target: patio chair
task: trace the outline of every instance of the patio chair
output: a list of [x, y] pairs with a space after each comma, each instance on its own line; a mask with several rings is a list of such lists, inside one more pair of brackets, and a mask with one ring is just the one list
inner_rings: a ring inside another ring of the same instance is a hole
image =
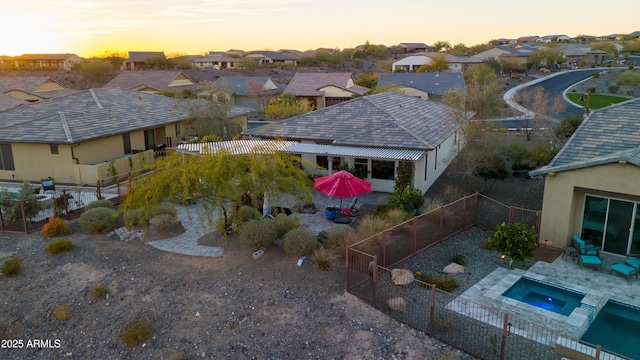
[[347, 208], [351, 217], [355, 217], [359, 214], [359, 210], [355, 207], [358, 199], [357, 197], [354, 197], [350, 204], [345, 207], [342, 208], [343, 212], [344, 212]]
[[626, 277], [628, 282], [631, 276], [635, 275], [636, 279], [638, 278], [638, 271], [640, 267], [640, 259], [627, 255], [625, 262], [621, 262], [613, 264], [610, 269], [610, 273], [615, 272]]
[[601, 270], [602, 262], [598, 255], [598, 248], [590, 244], [587, 244], [575, 234], [572, 239], [574, 247], [578, 250], [579, 254], [578, 258], [578, 262], [582, 268], [584, 266], [598, 267], [599, 270]]

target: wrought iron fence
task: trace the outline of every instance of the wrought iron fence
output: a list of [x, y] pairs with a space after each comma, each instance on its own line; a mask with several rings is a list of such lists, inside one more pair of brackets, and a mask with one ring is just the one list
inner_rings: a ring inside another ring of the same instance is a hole
[[433, 337], [482, 359], [558, 359], [562, 357], [588, 359], [627, 359], [622, 356], [554, 330], [549, 329], [513, 315], [440, 290], [432, 285], [419, 281], [407, 286], [398, 286], [391, 283], [390, 268], [473, 226], [477, 226], [489, 230], [501, 223], [524, 222], [539, 231], [540, 212], [531, 210], [507, 206], [485, 196], [476, 193], [417, 217], [350, 246], [346, 250], [346, 287], [349, 292], [359, 297], [386, 314]]

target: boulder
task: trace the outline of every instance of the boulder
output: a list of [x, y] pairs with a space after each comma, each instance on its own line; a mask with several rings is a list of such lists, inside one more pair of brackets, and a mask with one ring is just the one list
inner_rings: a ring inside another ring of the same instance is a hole
[[464, 266], [456, 263], [452, 262], [444, 268], [443, 269], [442, 271], [447, 274], [453, 275], [458, 274], [463, 274], [464, 272]]
[[407, 285], [411, 284], [414, 280], [414, 277], [413, 272], [407, 269], [393, 269], [391, 272], [391, 278], [392, 282], [396, 285]]
[[406, 302], [404, 298], [400, 297], [395, 297], [387, 300], [387, 303], [390, 308], [395, 311], [401, 312], [405, 312], [406, 310]]

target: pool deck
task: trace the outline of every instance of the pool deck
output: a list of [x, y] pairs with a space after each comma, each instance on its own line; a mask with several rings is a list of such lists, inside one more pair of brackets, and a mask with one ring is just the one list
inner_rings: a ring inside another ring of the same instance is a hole
[[[601, 254], [601, 258], [603, 262], [602, 270], [587, 267], [581, 268], [573, 259], [559, 257], [551, 263], [540, 261], [527, 270], [498, 268], [461, 295], [461, 299], [466, 299], [478, 304], [509, 313], [541, 326], [579, 338], [586, 330], [588, 326], [607, 300], [611, 299], [640, 308], [640, 280], [633, 277], [628, 281], [625, 277], [614, 274], [609, 274], [610, 265], [625, 259], [618, 257]], [[586, 294], [581, 307], [575, 309], [569, 317], [546, 310], [503, 296], [504, 292], [523, 276], [580, 292]], [[479, 317], [475, 313], [485, 316], [488, 312], [484, 314], [476, 309], [471, 310], [469, 304], [453, 303], [450, 308], [474, 317]], [[491, 319], [487, 321], [483, 319], [482, 321], [501, 324], [502, 319]]]

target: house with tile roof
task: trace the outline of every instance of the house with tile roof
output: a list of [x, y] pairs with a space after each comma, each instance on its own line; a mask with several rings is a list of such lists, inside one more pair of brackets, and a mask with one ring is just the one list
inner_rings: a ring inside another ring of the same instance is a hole
[[[100, 88], [81, 91], [65, 96], [7, 110], [0, 113], [0, 180], [38, 181], [50, 177], [63, 184], [95, 184], [98, 179], [106, 179], [110, 162], [114, 163], [119, 174], [131, 171], [129, 158], [142, 157], [153, 159], [154, 151], [160, 143], [171, 149], [188, 137], [190, 129], [185, 121], [190, 118], [186, 106], [181, 106], [173, 98], [129, 90], [113, 88]], [[233, 107], [228, 115], [229, 121], [240, 122], [246, 130], [247, 115], [252, 109]]]
[[328, 174], [345, 165], [361, 169], [366, 173], [374, 191], [392, 192], [398, 166], [401, 161], [409, 161], [415, 166], [414, 186], [424, 192], [432, 185], [453, 159], [462, 145], [459, 131], [450, 119], [454, 116], [453, 110], [443, 104], [392, 92], [378, 94], [361, 97], [322, 109], [242, 132], [252, 139], [269, 139], [293, 141], [298, 142], [282, 150], [298, 155], [317, 166], [306, 170], [317, 175]]
[[472, 56], [477, 58], [486, 59], [492, 58], [498, 60], [504, 65], [509, 64], [511, 68], [525, 68], [526, 64], [534, 62], [532, 55], [539, 50], [537, 46], [528, 46], [514, 45], [510, 46], [506, 45], [500, 45], [479, 53]]
[[0, 111], [6, 110], [17, 105], [31, 103], [57, 97], [65, 96], [75, 91], [65, 87], [53, 79], [47, 76], [19, 77], [8, 76], [6, 77], [0, 77], [0, 94], [16, 99], [17, 101], [10, 100], [5, 98], [4, 100], [0, 99]]
[[257, 111], [262, 111], [264, 107], [272, 98], [276, 97], [284, 92], [285, 86], [278, 84], [269, 77], [265, 76], [222, 76], [213, 83], [214, 88], [223, 90], [231, 95], [233, 100], [234, 105], [251, 108]]
[[275, 64], [280, 65], [284, 65], [297, 66], [297, 60], [294, 58], [279, 52], [273, 51], [253, 51], [247, 54], [245, 57], [257, 60], [260, 65], [271, 65]]
[[415, 55], [408, 56], [393, 63], [392, 66], [392, 72], [414, 72], [423, 65], [431, 64], [434, 58], [442, 56], [446, 59], [449, 64], [449, 71], [456, 72], [462, 72], [474, 65], [482, 63], [483, 59], [465, 56], [460, 57], [444, 53], [436, 52], [428, 52]]
[[160, 51], [128, 51], [128, 59], [122, 62], [121, 70], [142, 70], [150, 68], [145, 64], [145, 60], [149, 57], [157, 56], [166, 59], [164, 52]]
[[594, 111], [588, 116], [561, 150], [548, 165], [530, 173], [531, 176], [545, 176], [545, 186], [541, 221], [540, 238], [559, 248], [568, 246], [573, 235], [577, 235], [601, 248], [603, 252], [619, 255], [640, 254], [640, 186], [638, 180], [640, 176], [640, 98]]
[[406, 53], [425, 52], [430, 52], [434, 50], [434, 48], [433, 47], [423, 43], [401, 43], [396, 46], [401, 49]]
[[446, 92], [458, 90], [463, 91], [465, 88], [464, 76], [460, 73], [456, 72], [434, 73], [379, 73], [377, 88], [380, 89], [388, 87], [392, 87], [407, 95], [417, 97], [428, 100], [440, 101]]
[[597, 65], [602, 64], [607, 56], [607, 52], [601, 50], [593, 49], [590, 46], [581, 44], [560, 44], [561, 48], [566, 59], [568, 64], [573, 64], [577, 65], [581, 63], [585, 65]]
[[137, 71], [133, 72], [127, 71], [120, 72], [116, 77], [103, 86], [105, 88], [118, 88], [150, 93], [156, 93], [159, 91], [181, 91], [186, 89], [193, 90], [198, 90], [201, 86], [180, 70], [145, 70], [143, 71]]
[[365, 94], [371, 90], [362, 86], [356, 85], [352, 77], [351, 73], [303, 73], [297, 72], [291, 79], [284, 92], [294, 94], [299, 98], [308, 100], [311, 105], [318, 109], [337, 104]]
[[231, 57], [226, 55], [222, 53], [213, 53], [206, 56], [201, 57], [193, 60], [193, 67], [200, 69], [212, 69], [219, 70], [230, 69], [234, 69], [237, 58]]
[[72, 67], [83, 62], [83, 59], [75, 54], [65, 53], [63, 54], [25, 54], [14, 57], [14, 64], [17, 69], [40, 70], [46, 70], [50, 69], [70, 71]]

